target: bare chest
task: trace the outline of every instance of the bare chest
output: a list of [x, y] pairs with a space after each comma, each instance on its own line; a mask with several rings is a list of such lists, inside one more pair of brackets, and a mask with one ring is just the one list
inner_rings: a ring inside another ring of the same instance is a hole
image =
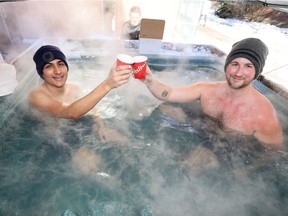
[[223, 100], [209, 99], [209, 100], [201, 102], [202, 109], [205, 114], [211, 117], [217, 121], [222, 128], [235, 130], [248, 135], [252, 135], [255, 130], [255, 124], [256, 118], [254, 116], [258, 114], [253, 111], [253, 107], [247, 103], [233, 103], [227, 100]]
[[79, 98], [79, 92], [80, 92], [78, 88], [76, 88], [72, 85], [66, 84], [65, 89], [64, 89], [56, 95], [54, 93], [54, 98], [65, 103], [70, 104], [72, 103]]

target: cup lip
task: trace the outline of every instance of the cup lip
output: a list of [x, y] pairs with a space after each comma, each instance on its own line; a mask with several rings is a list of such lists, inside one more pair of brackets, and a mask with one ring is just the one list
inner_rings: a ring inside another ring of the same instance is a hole
[[146, 62], [148, 58], [146, 56], [140, 55], [141, 56], [137, 56], [133, 57], [133, 59], [135, 63], [142, 62]]
[[125, 54], [119, 54], [118, 56], [117, 54], [117, 59], [122, 62], [130, 64], [133, 64], [134, 62], [133, 58], [129, 55]]

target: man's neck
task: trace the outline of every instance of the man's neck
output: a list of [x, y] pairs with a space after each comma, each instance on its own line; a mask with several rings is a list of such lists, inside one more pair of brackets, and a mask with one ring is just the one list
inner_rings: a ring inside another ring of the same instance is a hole
[[227, 88], [226, 93], [227, 97], [229, 97], [237, 100], [238, 99], [245, 98], [249, 95], [250, 95], [253, 90], [253, 88], [252, 84], [250, 84], [242, 88], [240, 88], [236, 89], [232, 88], [227, 84]]
[[51, 96], [60, 97], [58, 96], [63, 96], [64, 92], [65, 94], [65, 88], [66, 90], [65, 86], [67, 85], [65, 85], [61, 87], [53, 86], [46, 83], [43, 84], [44, 87]]

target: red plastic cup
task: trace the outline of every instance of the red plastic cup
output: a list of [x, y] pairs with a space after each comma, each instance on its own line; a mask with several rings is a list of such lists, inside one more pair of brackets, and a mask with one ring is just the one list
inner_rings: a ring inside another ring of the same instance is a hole
[[119, 54], [117, 57], [117, 66], [124, 65], [130, 65], [132, 66], [134, 62], [133, 58], [131, 56], [124, 54]]
[[145, 79], [146, 75], [147, 61], [147, 57], [145, 56], [137, 56], [133, 58], [134, 62], [134, 64], [132, 64], [132, 66], [134, 71], [133, 75], [135, 79]]

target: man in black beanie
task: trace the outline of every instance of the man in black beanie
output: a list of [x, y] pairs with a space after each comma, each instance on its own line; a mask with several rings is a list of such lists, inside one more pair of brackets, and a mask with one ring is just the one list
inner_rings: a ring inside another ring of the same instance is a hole
[[[39, 48], [36, 52], [33, 57], [36, 67], [37, 72], [44, 82], [42, 84], [31, 91], [28, 98], [31, 105], [36, 108], [49, 114], [49, 115], [62, 118], [77, 119], [84, 115], [93, 109], [98, 102], [109, 92], [113, 89], [118, 87], [128, 82], [132, 71], [131, 66], [129, 65], [116, 66], [116, 62], [112, 67], [106, 79], [87, 95], [83, 96], [78, 94], [82, 92], [79, 86], [73, 83], [66, 83], [68, 75], [68, 65], [65, 54], [57, 47], [50, 45], [46, 45]], [[99, 124], [100, 138], [104, 139], [107, 138], [107, 133], [112, 132], [106, 129], [99, 117], [95, 117]]]
[[153, 95], [157, 98], [164, 101], [178, 103], [188, 103], [199, 99], [202, 110], [205, 114], [218, 122], [220, 127], [234, 131], [240, 132], [240, 134], [249, 135], [253, 136], [266, 146], [272, 149], [283, 149], [283, 136], [282, 127], [272, 104], [269, 100], [252, 86], [252, 81], [257, 78], [263, 69], [268, 52], [267, 46], [260, 40], [256, 38], [246, 38], [234, 44], [231, 51], [228, 55], [224, 66], [226, 77], [226, 81], [218, 82], [198, 82], [185, 86], [177, 87], [173, 87], [158, 81], [153, 77], [148, 66], [144, 82]]
[[[44, 82], [42, 84], [31, 91], [28, 98], [29, 102], [36, 110], [40, 110], [41, 118], [43, 113], [43, 112], [55, 117], [73, 119], [77, 119], [91, 111], [100, 100], [109, 92], [113, 89], [118, 87], [128, 82], [132, 71], [131, 66], [128, 65], [116, 66], [116, 62], [112, 67], [106, 79], [87, 95], [82, 96], [80, 87], [73, 83], [66, 83], [69, 69], [65, 54], [57, 47], [50, 45], [46, 45], [39, 48], [34, 55], [33, 59], [36, 65], [37, 72]], [[84, 174], [89, 175], [99, 171], [101, 160], [100, 156], [94, 151], [82, 146], [73, 155], [72, 160], [74, 168]], [[106, 126], [100, 117], [91, 112], [91, 116], [98, 125], [97, 131], [99, 135], [100, 140], [104, 142], [126, 142], [126, 139], [119, 133], [115, 130]]]
[[46, 64], [55, 59], [58, 59], [62, 61], [66, 66], [69, 71], [69, 67], [66, 60], [66, 56], [64, 54], [58, 47], [51, 45], [46, 45], [41, 47], [36, 51], [36, 52], [33, 57], [33, 59], [36, 65], [36, 68], [37, 72], [42, 79], [43, 79], [43, 69]]

